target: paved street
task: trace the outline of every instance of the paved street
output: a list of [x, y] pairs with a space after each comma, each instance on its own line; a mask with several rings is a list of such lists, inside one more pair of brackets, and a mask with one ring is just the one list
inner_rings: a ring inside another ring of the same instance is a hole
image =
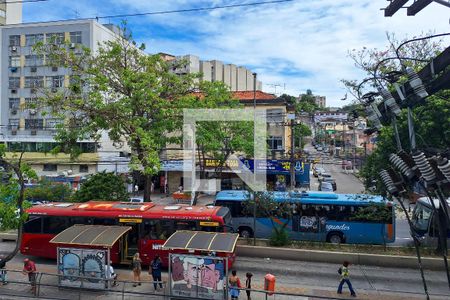
[[[242, 280], [247, 272], [253, 272], [253, 288], [262, 290], [264, 274], [270, 273], [276, 276], [276, 289], [281, 292], [288, 293], [313, 295], [327, 297], [337, 297], [335, 292], [339, 277], [337, 273], [338, 265], [334, 264], [306, 262], [299, 261], [275, 260], [246, 257], [239, 257], [234, 266]], [[417, 270], [401, 268], [399, 269], [357, 265], [352, 265], [350, 269], [352, 281], [360, 299], [423, 299], [423, 290], [420, 276]], [[429, 291], [432, 295], [432, 299], [448, 299], [450, 295], [446, 282], [445, 273], [436, 271], [426, 271], [426, 275]], [[65, 291], [52, 288], [43, 288], [42, 295], [49, 297], [60, 297], [60, 299], [72, 299], [79, 296], [77, 291]], [[37, 267], [40, 272], [52, 273], [56, 272], [55, 261], [46, 259], [36, 258]], [[102, 292], [92, 292], [88, 294], [82, 294], [82, 299], [121, 299], [120, 295]], [[26, 295], [28, 289], [21, 285], [10, 284], [0, 288], [0, 293], [16, 293], [20, 295]], [[116, 267], [116, 272], [121, 280], [132, 280], [132, 273], [128, 267]], [[18, 254], [7, 266], [11, 269], [20, 269], [24, 256]], [[152, 293], [149, 282], [135, 289], [128, 285], [127, 290], [147, 293]], [[14, 244], [10, 242], [5, 242], [0, 245], [0, 251], [12, 248]], [[16, 274], [9, 277], [24, 281], [24, 275]], [[277, 296], [276, 299], [293, 299], [293, 296]], [[143, 279], [149, 281], [150, 277], [147, 273], [143, 273]], [[254, 295], [253, 299], [263, 299], [262, 294]], [[46, 282], [56, 283], [56, 279], [51, 280], [47, 275]], [[350, 295], [345, 291], [342, 298], [346, 298]], [[125, 299], [140, 299], [140, 297], [134, 296]], [[167, 280], [167, 273], [163, 273], [163, 280]], [[0, 299], [10, 299], [4, 298], [0, 295]], [[307, 298], [294, 298], [298, 299], [309, 299]]]

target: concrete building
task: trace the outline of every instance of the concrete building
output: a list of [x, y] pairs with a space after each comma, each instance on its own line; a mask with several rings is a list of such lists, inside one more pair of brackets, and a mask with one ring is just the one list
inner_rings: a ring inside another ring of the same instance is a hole
[[69, 87], [70, 73], [67, 69], [57, 66], [50, 67], [45, 64], [45, 58], [35, 53], [32, 48], [34, 44], [40, 41], [47, 43], [51, 41], [60, 44], [68, 43], [68, 47], [76, 50], [81, 45], [91, 48], [94, 53], [98, 50], [98, 43], [117, 38], [117, 31], [111, 26], [104, 26], [93, 20], [77, 20], [70, 21], [19, 24], [0, 26], [0, 32], [1, 50], [0, 55], [0, 129], [0, 140], [6, 143], [10, 152], [25, 149], [24, 159], [30, 162], [39, 175], [53, 175], [57, 173], [84, 174], [93, 173], [104, 170], [120, 171], [128, 168], [126, 156], [123, 149], [116, 149], [104, 133], [99, 143], [88, 140], [80, 141], [79, 145], [84, 153], [75, 161], [71, 161], [69, 156], [64, 154], [53, 155], [47, 153], [55, 146], [54, 137], [57, 125], [64, 121], [53, 117], [43, 108], [37, 108], [33, 105], [43, 88], [47, 88], [57, 91]]
[[299, 99], [298, 97], [299, 102], [301, 100], [303, 96], [308, 96], [312, 97], [316, 105], [320, 107], [321, 108], [325, 108], [326, 106], [326, 96], [314, 95], [313, 95], [311, 90], [308, 89], [306, 94], [300, 94]]
[[[167, 53], [159, 53], [165, 61], [174, 61], [183, 59], [187, 61], [187, 66], [175, 68], [172, 70], [177, 74], [201, 73], [201, 80], [213, 82], [217, 81], [225, 83], [226, 85], [230, 87], [230, 91], [251, 91], [254, 89], [253, 84], [253, 78], [252, 71], [242, 66], [237, 67], [235, 64], [225, 64], [221, 61], [217, 60], [205, 61], [207, 60], [200, 60], [198, 56], [192, 55], [175, 56]], [[262, 82], [257, 79], [256, 90], [262, 90]]]
[[0, 1], [0, 25], [19, 24], [22, 22], [22, 4], [20, 0], [8, 0], [4, 1]]

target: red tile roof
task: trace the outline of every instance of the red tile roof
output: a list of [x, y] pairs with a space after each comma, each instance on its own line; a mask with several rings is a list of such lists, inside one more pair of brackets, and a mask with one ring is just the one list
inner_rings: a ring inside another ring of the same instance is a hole
[[[254, 92], [252, 91], [234, 91], [236, 92], [232, 92], [233, 97], [238, 99], [241, 100], [253, 100], [254, 94]], [[256, 91], [256, 99], [259, 100], [269, 100], [278, 98], [275, 95], [267, 93], [260, 91]]]

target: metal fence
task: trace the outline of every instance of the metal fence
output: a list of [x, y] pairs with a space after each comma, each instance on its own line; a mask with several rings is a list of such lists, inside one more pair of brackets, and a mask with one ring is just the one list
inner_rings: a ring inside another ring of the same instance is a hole
[[[177, 296], [172, 298], [169, 294], [168, 282], [155, 282], [147, 280], [142, 280], [140, 286], [136, 287], [132, 286], [137, 283], [133, 281], [116, 280], [116, 285], [112, 287], [113, 279], [101, 279], [107, 287], [101, 290], [97, 289], [76, 288], [70, 287], [63, 287], [59, 285], [59, 279], [62, 275], [47, 273], [37, 273], [36, 280], [36, 290], [34, 294], [31, 291], [31, 286], [27, 276], [18, 270], [13, 270], [5, 269], [7, 285], [2, 285], [2, 279], [0, 276], [0, 299], [23, 299], [32, 298], [39, 299], [78, 300], [96, 299], [100, 300], [105, 299], [111, 300], [148, 299], [197, 299], [195, 298]], [[309, 299], [348, 299], [343, 297], [335, 298], [327, 296], [323, 296], [277, 292], [269, 292], [264, 290], [250, 289], [252, 290], [240, 289], [240, 299], [246, 298], [246, 292], [250, 291], [252, 300], [262, 299], [266, 300]], [[92, 280], [92, 278], [78, 276], [79, 280]], [[158, 290], [154, 291], [154, 283], [158, 283]], [[163, 284], [163, 288], [159, 288], [159, 283]]]

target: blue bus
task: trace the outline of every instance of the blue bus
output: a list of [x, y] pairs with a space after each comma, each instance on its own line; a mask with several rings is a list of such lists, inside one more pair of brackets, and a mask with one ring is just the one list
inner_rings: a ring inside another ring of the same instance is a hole
[[256, 217], [256, 230], [253, 226], [254, 222], [253, 215], [249, 215], [243, 207], [245, 201], [253, 196], [247, 191], [234, 191], [221, 191], [216, 196], [214, 205], [229, 207], [233, 220], [233, 229], [243, 237], [269, 238], [273, 230], [273, 223], [281, 225], [287, 222], [287, 230], [292, 240], [304, 240], [337, 243], [374, 244], [383, 244], [395, 241], [395, 210], [391, 202], [380, 196], [360, 194], [338, 194], [331, 192], [318, 192], [314, 191], [300, 192], [266, 192], [277, 202], [289, 204], [292, 211], [291, 220], [274, 218], [273, 222], [268, 218]]

